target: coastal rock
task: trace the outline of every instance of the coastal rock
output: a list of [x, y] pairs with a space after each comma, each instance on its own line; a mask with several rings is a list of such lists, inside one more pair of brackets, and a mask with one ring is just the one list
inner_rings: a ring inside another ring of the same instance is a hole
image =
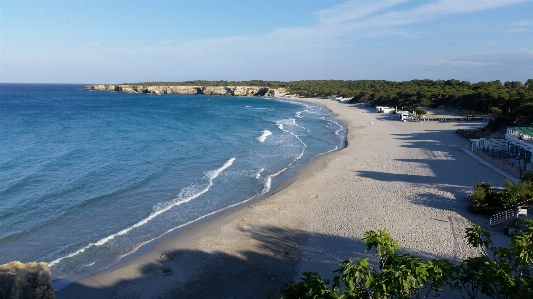
[[201, 93], [198, 91], [202, 89], [196, 86], [165, 86], [165, 93], [172, 94], [196, 94]]
[[146, 92], [144, 93], [155, 94], [162, 94], [164, 89], [160, 86], [147, 86], [146, 88]]
[[233, 91], [231, 88], [223, 86], [207, 86], [202, 89], [204, 95], [212, 95], [227, 96], [231, 96], [233, 95]]
[[134, 93], [138, 92], [137, 91], [135, 87], [137, 86], [123, 85], [119, 85], [117, 86], [116, 86], [115, 90], [119, 92]]
[[271, 91], [273, 91], [272, 96], [281, 97], [283, 97], [287, 95], [288, 94], [286, 89], [284, 88], [280, 88], [273, 90], [272, 88]]
[[235, 96], [252, 96], [257, 92], [257, 88], [252, 87], [248, 86], [236, 86], [235, 88], [234, 86], [233, 92]]
[[84, 88], [87, 90], [104, 91], [117, 91], [118, 86], [116, 85], [103, 84], [99, 85], [87, 86]]
[[51, 279], [51, 273], [47, 264], [43, 262], [37, 263], [33, 262], [24, 264], [18, 261], [14, 261], [0, 266], [0, 298], [22, 299], [26, 298], [39, 299], [55, 299], [55, 296]]
[[85, 86], [84, 90], [95, 91], [112, 91], [130, 93], [166, 94], [198, 94], [224, 96], [245, 96], [282, 97], [286, 95], [287, 93], [285, 88], [271, 89], [266, 87], [252, 86], [161, 86], [139, 85], [134, 85], [122, 84], [118, 85], [108, 84], [102, 84], [96, 85]]

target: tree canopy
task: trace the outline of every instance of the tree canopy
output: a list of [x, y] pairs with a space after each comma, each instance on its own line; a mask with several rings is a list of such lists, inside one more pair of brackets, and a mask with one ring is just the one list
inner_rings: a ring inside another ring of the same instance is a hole
[[525, 125], [533, 123], [533, 79], [528, 79], [523, 83], [519, 81], [508, 81], [503, 83], [499, 80], [472, 83], [455, 79], [443, 80], [435, 80], [424, 79], [400, 82], [381, 80], [324, 80], [276, 81], [253, 80], [245, 81], [211, 81], [199, 80], [179, 82], [150, 82], [134, 83], [138, 85], [172, 85], [195, 86], [258, 86], [272, 88], [286, 88], [291, 94], [309, 97], [327, 98], [331, 96], [341, 96], [345, 98], [350, 98], [350, 103], [367, 103], [374, 106], [385, 105], [411, 110], [421, 107], [443, 107], [480, 112], [494, 115], [496, 119], [491, 125], [495, 128], [504, 125]]

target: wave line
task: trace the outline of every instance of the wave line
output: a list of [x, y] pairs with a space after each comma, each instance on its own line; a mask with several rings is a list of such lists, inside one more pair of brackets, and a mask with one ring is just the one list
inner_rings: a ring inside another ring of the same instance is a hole
[[61, 257], [49, 263], [50, 267], [58, 263], [67, 258], [73, 257], [82, 253], [91, 247], [96, 246], [100, 246], [119, 236], [127, 234], [130, 231], [147, 223], [154, 218], [163, 213], [169, 210], [174, 207], [190, 201], [202, 195], [208, 191], [213, 184], [213, 180], [223, 171], [232, 165], [236, 158], [234, 157], [225, 162], [223, 166], [215, 170], [209, 171], [206, 174], [209, 180], [208, 186], [201, 191], [186, 198], [182, 199], [179, 197], [166, 205], [159, 204], [154, 207], [154, 211], [147, 217], [136, 223], [135, 224], [107, 237], [101, 239], [96, 242], [88, 244], [88, 245], [74, 252], [63, 257]]
[[255, 139], [262, 143], [266, 140], [268, 136], [272, 135], [272, 132], [268, 130], [263, 130], [263, 134]]
[[285, 128], [284, 124], [287, 125], [292, 125], [306, 130], [309, 131], [309, 130], [297, 124], [295, 119], [291, 118], [287, 119], [283, 119], [275, 122], [280, 130], [289, 134], [293, 136], [301, 143], [303, 147], [301, 152], [299, 156], [289, 163], [286, 167], [279, 171], [271, 175], [270, 177], [273, 178], [277, 176], [283, 172], [291, 167], [295, 161], [299, 160], [304, 154], [305, 150], [307, 146], [299, 137], [299, 136]]

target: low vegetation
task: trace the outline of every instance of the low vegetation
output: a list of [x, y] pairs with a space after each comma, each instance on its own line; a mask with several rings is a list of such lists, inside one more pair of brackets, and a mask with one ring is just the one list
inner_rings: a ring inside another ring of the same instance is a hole
[[469, 196], [470, 203], [468, 209], [472, 213], [487, 215], [491, 215], [495, 213], [511, 209], [516, 208], [522, 205], [529, 205], [533, 203], [533, 188], [531, 178], [531, 174], [527, 174], [522, 182], [515, 184], [508, 180], [505, 181], [506, 188], [502, 189], [494, 189], [492, 183], [479, 183], [474, 186], [474, 190]]
[[457, 128], [456, 133], [464, 138], [469, 139], [492, 138], [504, 138], [504, 137], [506, 133], [506, 128], [507, 127], [503, 126], [499, 128], [494, 130], [486, 128], [487, 127], [475, 129], [458, 129]]
[[293, 95], [325, 98], [333, 96], [349, 98], [351, 103], [367, 103], [374, 106], [390, 106], [412, 111], [420, 107], [440, 107], [494, 115], [494, 120], [487, 126], [492, 132], [504, 126], [528, 125], [533, 123], [533, 79], [528, 79], [523, 83], [519, 81], [508, 81], [503, 83], [498, 80], [487, 82], [472, 83], [455, 79], [445, 80], [434, 80], [424, 79], [399, 82], [380, 80], [306, 80], [282, 82], [278, 81], [251, 80], [247, 81], [209, 81], [201, 80], [178, 82], [152, 82], [132, 83], [138, 85], [174, 85], [197, 86], [259, 86], [273, 88], [284, 88]]
[[454, 293], [453, 298], [477, 298], [482, 294], [490, 298], [533, 298], [533, 221], [527, 219], [524, 223], [527, 229], [513, 235], [510, 243], [509, 248], [495, 247], [492, 242], [490, 233], [475, 225], [467, 228], [465, 236], [471, 246], [480, 250], [481, 256], [471, 257], [457, 263], [442, 259], [425, 260], [414, 255], [397, 253], [400, 249], [398, 244], [385, 229], [377, 232], [371, 231], [365, 233], [364, 238], [368, 250], [375, 250], [375, 262], [367, 259], [346, 260], [340, 263], [340, 268], [334, 272], [335, 275], [332, 280], [322, 278], [320, 274], [313, 272], [306, 272], [299, 282], [292, 282], [285, 285], [281, 292], [287, 299], [306, 298], [348, 299], [353, 298], [377, 299], [392, 298], [426, 298], [439, 296], [443, 290]]

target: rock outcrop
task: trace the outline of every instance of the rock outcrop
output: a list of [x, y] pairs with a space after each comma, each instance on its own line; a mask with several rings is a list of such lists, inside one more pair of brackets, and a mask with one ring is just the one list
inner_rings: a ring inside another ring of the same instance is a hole
[[119, 85], [109, 84], [103, 84], [99, 85], [95, 85], [87, 86], [83, 89], [93, 91], [110, 91], [132, 93], [165, 94], [198, 94], [224, 96], [257, 96], [280, 97], [285, 96], [287, 93], [285, 88], [271, 89], [266, 87], [250, 86], [161, 86], [139, 85], [129, 85], [123, 84]]
[[0, 298], [19, 299], [31, 298], [34, 299], [55, 299], [55, 296], [52, 284], [50, 271], [47, 264], [43, 262], [37, 263], [33, 262], [24, 264], [18, 261], [14, 261], [0, 266]]

